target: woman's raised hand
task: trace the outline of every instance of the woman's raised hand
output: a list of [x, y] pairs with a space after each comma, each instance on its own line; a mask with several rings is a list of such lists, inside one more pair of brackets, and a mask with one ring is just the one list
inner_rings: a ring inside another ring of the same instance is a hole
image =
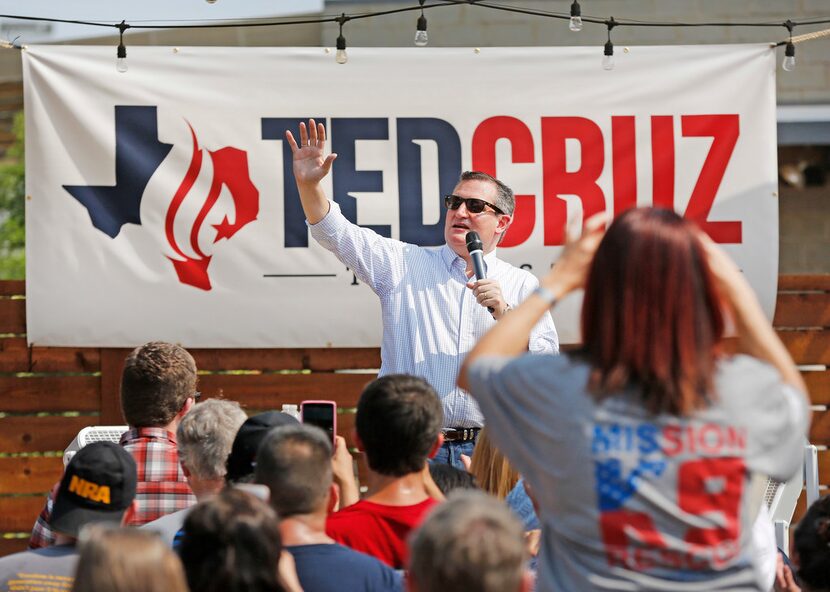
[[543, 285], [554, 292], [560, 298], [573, 291], [584, 287], [594, 255], [604, 235], [607, 216], [604, 212], [593, 216], [586, 221], [581, 234], [577, 237], [569, 236], [563, 252], [550, 271], [542, 281]]

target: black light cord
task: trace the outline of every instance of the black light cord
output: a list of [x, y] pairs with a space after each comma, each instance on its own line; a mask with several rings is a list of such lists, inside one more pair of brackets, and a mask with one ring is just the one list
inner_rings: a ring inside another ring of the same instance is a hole
[[[123, 20], [119, 23], [103, 22], [99, 21], [0, 14], [0, 18], [53, 23], [61, 23], [97, 27], [117, 28], [122, 45], [124, 29], [160, 29], [164, 30], [218, 28], [270, 27], [314, 24], [339, 23], [342, 32], [342, 23], [351, 20], [358, 20], [414, 11], [421, 11], [438, 7], [467, 5], [519, 14], [564, 20], [568, 20], [573, 16], [569, 13], [539, 10], [506, 5], [480, 0], [437, 0], [431, 4], [419, 0], [419, 5], [386, 10], [347, 15], [343, 13], [339, 16], [325, 16], [307, 19], [281, 19], [277, 20], [249, 19], [241, 19], [229, 22], [225, 19], [221, 22], [180, 22], [173, 24], [165, 24], [169, 21], [139, 21], [135, 24], [128, 24]], [[627, 19], [613, 20], [615, 27], [672, 27], [681, 28], [702, 27], [787, 28], [790, 39], [778, 42], [777, 46], [792, 44], [792, 29], [797, 26], [830, 24], [830, 17], [795, 21], [789, 19], [784, 22], [681, 22], [673, 21], [667, 22]], [[609, 19], [592, 16], [581, 16], [583, 23], [588, 23], [608, 26]], [[151, 22], [155, 24], [137, 24]]]
[[[277, 20], [241, 19], [231, 22], [224, 18], [222, 22], [207, 22], [201, 21], [197, 23], [179, 22], [175, 24], [164, 24], [168, 21], [152, 21], [155, 24], [128, 24], [127, 28], [138, 29], [180, 29], [281, 26], [334, 23], [339, 22], [342, 16], [325, 16], [311, 19], [281, 19]], [[357, 20], [445, 6], [462, 5], [472, 5], [489, 9], [527, 15], [566, 20], [570, 20], [570, 13], [546, 11], [502, 5], [495, 3], [478, 0], [440, 0], [431, 4], [426, 3], [408, 7], [348, 15], [349, 20]], [[788, 20], [784, 22], [713, 22], [644, 21], [632, 19], [616, 19], [616, 26], [637, 27], [748, 27], [762, 28], [815, 25], [830, 24], [830, 17], [800, 21]], [[119, 28], [122, 24], [89, 20], [65, 19], [5, 14], [0, 14], [0, 18], [32, 21], [72, 24], [99, 27]], [[605, 25], [609, 19], [582, 15], [583, 22]], [[146, 23], [150, 21], [136, 21]]]

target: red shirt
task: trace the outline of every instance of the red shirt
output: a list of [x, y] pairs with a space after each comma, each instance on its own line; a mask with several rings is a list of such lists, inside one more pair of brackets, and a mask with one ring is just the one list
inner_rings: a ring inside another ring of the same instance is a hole
[[390, 506], [367, 501], [361, 501], [328, 516], [326, 527], [326, 533], [338, 542], [355, 550], [374, 556], [393, 568], [400, 569], [405, 568], [408, 556], [406, 541], [411, 531], [419, 526], [427, 514], [438, 502], [431, 497], [424, 501], [410, 506]]

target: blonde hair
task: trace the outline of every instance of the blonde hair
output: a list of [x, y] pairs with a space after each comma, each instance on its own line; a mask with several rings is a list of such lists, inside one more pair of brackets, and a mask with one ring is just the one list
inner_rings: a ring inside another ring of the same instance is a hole
[[471, 461], [470, 472], [475, 478], [480, 488], [484, 491], [500, 499], [504, 499], [516, 484], [519, 478], [519, 473], [510, 463], [503, 453], [492, 444], [486, 426], [479, 434]]
[[121, 527], [115, 528], [110, 525], [92, 524], [81, 532], [79, 557], [72, 592], [154, 592], [161, 590], [168, 592], [188, 592], [184, 571], [178, 556], [152, 531]]
[[447, 501], [436, 507], [410, 539], [409, 575], [421, 592], [439, 592], [447, 590], [474, 590], [484, 592], [506, 592], [518, 590], [522, 582], [527, 555], [522, 526], [505, 504], [481, 492], [468, 490], [452, 492]]

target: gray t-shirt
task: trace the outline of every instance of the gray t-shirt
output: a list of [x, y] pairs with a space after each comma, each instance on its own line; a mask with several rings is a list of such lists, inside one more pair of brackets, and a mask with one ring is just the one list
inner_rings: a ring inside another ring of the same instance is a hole
[[782, 382], [774, 369], [748, 356], [736, 356], [720, 364], [715, 381], [717, 397], [710, 407], [683, 418], [667, 415], [653, 416], [642, 408], [637, 391], [629, 390], [598, 401], [585, 392], [590, 367], [571, 356], [525, 356], [514, 359], [490, 357], [474, 362], [469, 372], [471, 391], [481, 406], [493, 440], [530, 484], [539, 504], [543, 533], [538, 580], [539, 591], [637, 590], [692, 591], [760, 589], [760, 574], [751, 541], [751, 528], [758, 508], [749, 495], [750, 476], [757, 472], [784, 481], [799, 469], [809, 415], [806, 398]]
[[188, 515], [194, 506], [163, 516], [155, 520], [138, 527], [140, 528], [157, 532], [163, 541], [168, 546], [173, 547], [176, 536], [183, 527], [184, 522]]
[[0, 558], [0, 592], [54, 592], [71, 590], [78, 558], [78, 554], [75, 545], [61, 545], [21, 552]]

